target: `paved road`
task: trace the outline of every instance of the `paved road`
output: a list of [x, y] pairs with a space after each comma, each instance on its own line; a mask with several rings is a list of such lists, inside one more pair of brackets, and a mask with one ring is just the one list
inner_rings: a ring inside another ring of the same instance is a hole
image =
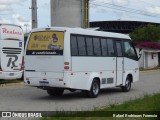
[[90, 110], [99, 107], [101, 107], [112, 104], [119, 103], [133, 99], [139, 98], [147, 94], [160, 93], [160, 72], [146, 72], [144, 73], [140, 73], [140, 81], [137, 82], [132, 85], [132, 89], [130, 92], [126, 93], [120, 92], [122, 91], [118, 88], [114, 89], [108, 89], [101, 91], [100, 95], [95, 99], [87, 98], [83, 96], [80, 92], [73, 93], [67, 92], [61, 97], [49, 97], [46, 91], [41, 90], [36, 88], [27, 87], [23, 85], [14, 86], [6, 87], [0, 87], [0, 111], [54, 111], [61, 110], [65, 111], [86, 110]]

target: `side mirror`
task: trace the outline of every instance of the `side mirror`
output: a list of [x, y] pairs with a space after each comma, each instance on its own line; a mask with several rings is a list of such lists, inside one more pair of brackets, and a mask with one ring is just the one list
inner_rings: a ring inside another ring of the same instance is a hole
[[139, 51], [139, 55], [138, 60], [141, 58], [142, 54], [142, 48], [140, 48]]

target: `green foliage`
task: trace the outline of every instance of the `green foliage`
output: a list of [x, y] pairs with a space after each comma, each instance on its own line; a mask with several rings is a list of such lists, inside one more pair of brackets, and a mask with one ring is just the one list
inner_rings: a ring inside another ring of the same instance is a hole
[[112, 105], [109, 107], [107, 107], [103, 109], [100, 110], [103, 111], [158, 111], [160, 110], [160, 106], [159, 102], [160, 98], [160, 93], [158, 94], [152, 95], [154, 96], [145, 95], [144, 98], [142, 98], [134, 100], [129, 101], [119, 105]]
[[24, 36], [28, 36], [29, 34], [30, 33], [25, 33]]
[[149, 23], [149, 25], [135, 29], [132, 33], [130, 33], [131, 40], [132, 39], [135, 43], [140, 42], [145, 42], [143, 41], [152, 42], [156, 42], [160, 40], [160, 26], [150, 25]]
[[[150, 112], [154, 111], [158, 111], [160, 110], [160, 106], [159, 102], [160, 98], [160, 92], [159, 94], [151, 95], [153, 96], [148, 95], [144, 95], [144, 97], [139, 99], [129, 101], [122, 104], [116, 105], [111, 105], [108, 107], [106, 107], [102, 109], [94, 110], [95, 115], [97, 111], [98, 112], [102, 112], [107, 111], [105, 112], [117, 111], [121, 112], [122, 110], [122, 113], [126, 113], [127, 111], [132, 113], [133, 110], [133, 115], [136, 110], [138, 114], [137, 115], [141, 114], [141, 111], [145, 111], [147, 112], [148, 110], [148, 114], [152, 114]], [[155, 120], [158, 118], [133, 118], [135, 117], [131, 118], [130, 117], [126, 118], [120, 118], [104, 117], [86, 117], [80, 116], [82, 117], [53, 117], [43, 118], [39, 120]]]

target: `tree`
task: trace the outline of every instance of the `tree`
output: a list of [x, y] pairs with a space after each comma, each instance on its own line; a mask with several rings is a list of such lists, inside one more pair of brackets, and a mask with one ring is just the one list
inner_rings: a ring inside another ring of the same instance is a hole
[[156, 42], [160, 40], [160, 26], [152, 25], [149, 24], [149, 25], [135, 29], [131, 34], [130, 32], [130, 37], [131, 37], [134, 43], [145, 42]]

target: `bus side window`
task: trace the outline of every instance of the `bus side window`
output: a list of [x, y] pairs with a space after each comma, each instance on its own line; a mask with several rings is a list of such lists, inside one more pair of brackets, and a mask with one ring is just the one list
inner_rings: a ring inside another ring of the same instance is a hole
[[79, 52], [79, 56], [86, 56], [86, 51], [85, 38], [84, 36], [77, 36], [78, 48]]
[[116, 41], [116, 47], [117, 53], [117, 57], [122, 57], [123, 56], [122, 47], [122, 42], [120, 41]]
[[78, 48], [76, 36], [72, 35], [71, 36], [71, 55], [74, 56], [78, 56]]
[[87, 55], [89, 56], [93, 56], [93, 44], [92, 37], [86, 37], [86, 41]]
[[101, 45], [102, 49], [101, 47], [102, 51], [102, 56], [107, 56], [108, 54], [108, 52], [107, 47], [108, 49], [107, 44], [107, 39], [102, 38], [101, 41]]
[[101, 48], [100, 41], [98, 37], [93, 37], [93, 41], [94, 51], [94, 56], [101, 56]]
[[125, 57], [127, 57], [133, 59], [137, 59], [137, 56], [135, 52], [134, 48], [131, 44], [130, 42], [126, 41], [124, 43], [124, 49]]
[[107, 39], [108, 51], [108, 56], [113, 57], [115, 56], [114, 43], [112, 39]]

